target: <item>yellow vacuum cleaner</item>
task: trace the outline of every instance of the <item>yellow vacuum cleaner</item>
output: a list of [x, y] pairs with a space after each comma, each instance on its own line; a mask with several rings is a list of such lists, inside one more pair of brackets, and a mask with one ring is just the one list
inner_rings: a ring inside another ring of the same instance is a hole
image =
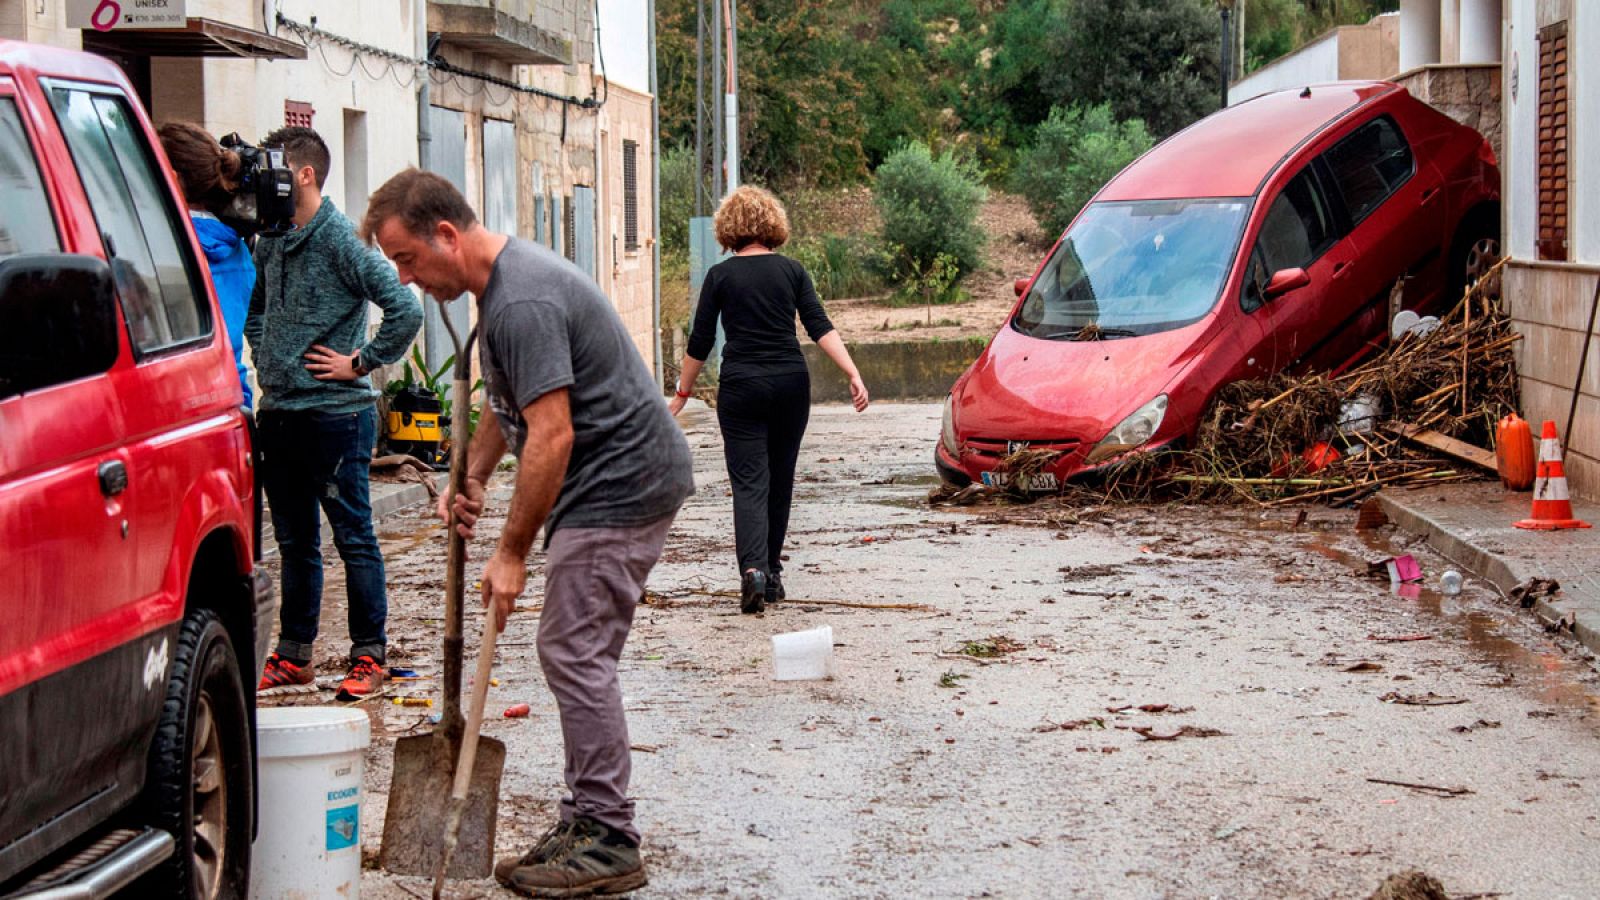
[[385, 432], [385, 439], [390, 452], [408, 454], [433, 466], [441, 460], [440, 450], [444, 428], [449, 422], [442, 414], [442, 404], [433, 392], [420, 385], [411, 385], [391, 398]]

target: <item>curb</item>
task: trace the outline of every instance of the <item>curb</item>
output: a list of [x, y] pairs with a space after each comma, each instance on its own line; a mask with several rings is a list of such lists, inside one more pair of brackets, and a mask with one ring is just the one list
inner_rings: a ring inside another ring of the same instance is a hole
[[[1376, 496], [1384, 511], [1398, 527], [1421, 536], [1440, 554], [1492, 584], [1504, 596], [1521, 583], [1541, 575], [1527, 563], [1505, 557], [1479, 546], [1456, 534], [1437, 520], [1383, 491]], [[1592, 653], [1600, 655], [1600, 622], [1589, 616], [1586, 609], [1581, 619], [1577, 605], [1558, 598], [1538, 598], [1531, 610], [1543, 625], [1552, 629], [1568, 628], [1581, 644]]]
[[[369, 498], [374, 526], [386, 518], [406, 509], [426, 503], [431, 499], [425, 484], [413, 483], [373, 483]], [[273, 527], [269, 516], [264, 516], [262, 524], [262, 559], [276, 556], [277, 550]], [[446, 489], [448, 473], [438, 473], [435, 478], [436, 487], [442, 491]]]

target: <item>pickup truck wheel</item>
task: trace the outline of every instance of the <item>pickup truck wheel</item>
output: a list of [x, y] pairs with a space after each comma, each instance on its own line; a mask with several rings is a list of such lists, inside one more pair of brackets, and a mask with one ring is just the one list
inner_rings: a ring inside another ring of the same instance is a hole
[[246, 700], [236, 657], [228, 635], [214, 612], [195, 609], [183, 620], [158, 730], [151, 747], [141, 811], [148, 823], [171, 833], [178, 843], [173, 856], [147, 877], [135, 895], [204, 900], [246, 897], [248, 890], [252, 820], [252, 767]]

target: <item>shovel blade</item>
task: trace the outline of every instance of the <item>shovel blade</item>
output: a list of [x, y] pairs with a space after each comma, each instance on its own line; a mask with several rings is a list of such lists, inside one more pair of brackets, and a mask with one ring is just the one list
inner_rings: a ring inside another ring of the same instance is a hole
[[[459, 743], [438, 734], [403, 737], [396, 742], [391, 784], [379, 858], [380, 868], [396, 874], [432, 876], [444, 852], [446, 828]], [[466, 801], [461, 820], [458, 843], [446, 876], [452, 879], [480, 879], [492, 874], [499, 790], [505, 759], [505, 746], [500, 740], [480, 736]]]

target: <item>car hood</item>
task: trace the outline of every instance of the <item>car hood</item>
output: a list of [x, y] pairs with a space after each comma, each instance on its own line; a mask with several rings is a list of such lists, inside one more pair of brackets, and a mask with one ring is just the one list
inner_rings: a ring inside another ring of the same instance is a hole
[[[1074, 441], [1093, 444], [1139, 407], [1163, 392], [1215, 335], [1210, 317], [1192, 325], [1151, 335], [1095, 341], [1062, 341], [1030, 338], [1005, 325], [973, 366], [956, 395], [956, 423], [963, 438], [972, 437], [1043, 442]], [[1159, 433], [1169, 431], [1172, 419]]]

